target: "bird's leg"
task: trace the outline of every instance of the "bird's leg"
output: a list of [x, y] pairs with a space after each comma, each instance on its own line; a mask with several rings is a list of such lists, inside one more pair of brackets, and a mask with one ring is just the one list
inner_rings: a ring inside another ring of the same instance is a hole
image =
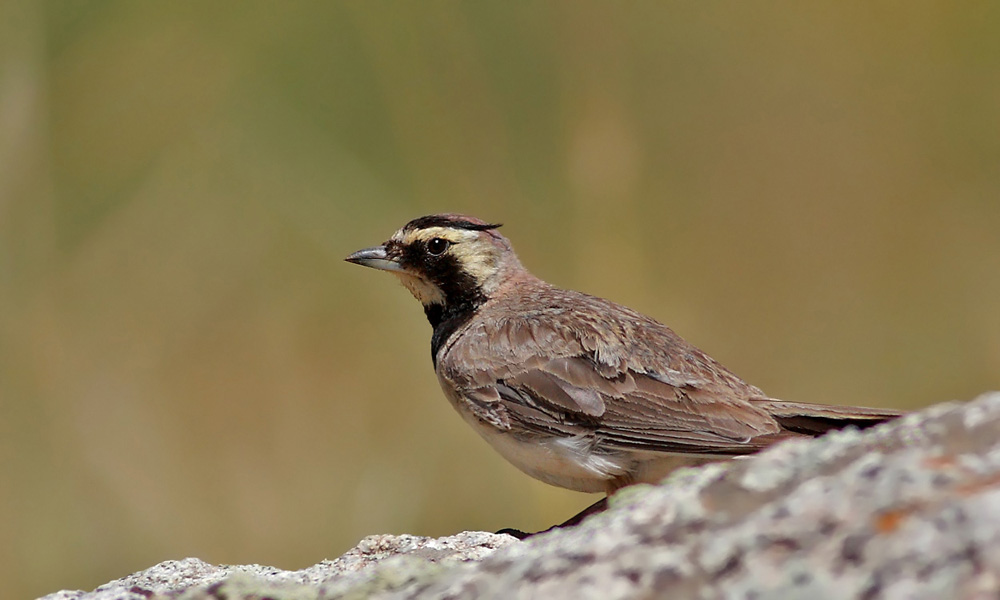
[[607, 509], [608, 496], [594, 503], [566, 521], [558, 525], [553, 526], [548, 530], [559, 528], [576, 526], [583, 521], [586, 517], [603, 512]]
[[532, 536], [551, 531], [560, 528], [576, 526], [588, 516], [602, 512], [607, 509], [607, 496], [589, 506], [579, 513], [562, 523], [553, 526], [539, 532], [529, 533], [520, 530], [509, 528], [502, 529], [496, 532], [498, 534], [507, 534], [522, 540]]

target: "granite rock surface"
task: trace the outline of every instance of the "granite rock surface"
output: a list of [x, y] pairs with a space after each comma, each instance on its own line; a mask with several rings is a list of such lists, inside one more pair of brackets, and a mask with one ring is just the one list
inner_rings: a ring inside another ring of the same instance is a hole
[[473, 531], [436, 539], [407, 536], [371, 536], [343, 556], [294, 573], [263, 566], [213, 566], [196, 559], [168, 561], [87, 592], [65, 591], [45, 596], [45, 600], [251, 599], [418, 598], [668, 598], [845, 599], [1000, 599], [1000, 392], [965, 403], [941, 404], [866, 431], [841, 431], [817, 439], [784, 443], [750, 458], [680, 471], [658, 486], [632, 486], [614, 497], [609, 510], [575, 527], [518, 541], [508, 536]]

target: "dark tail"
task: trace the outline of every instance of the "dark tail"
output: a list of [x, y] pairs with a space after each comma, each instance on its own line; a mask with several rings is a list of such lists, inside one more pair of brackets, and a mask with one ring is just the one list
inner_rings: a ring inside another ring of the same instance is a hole
[[889, 409], [878, 409], [862, 407], [832, 406], [790, 402], [774, 399], [753, 400], [754, 405], [772, 415], [783, 429], [796, 433], [813, 436], [821, 435], [831, 430], [841, 429], [852, 425], [864, 429], [895, 418], [905, 413]]

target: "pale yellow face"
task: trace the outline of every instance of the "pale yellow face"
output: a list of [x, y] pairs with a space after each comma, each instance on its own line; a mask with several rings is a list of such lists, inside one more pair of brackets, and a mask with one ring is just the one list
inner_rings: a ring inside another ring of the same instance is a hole
[[[450, 243], [444, 253], [453, 257], [465, 273], [472, 277], [484, 293], [488, 295], [494, 291], [499, 283], [496, 276], [500, 266], [501, 250], [488, 240], [483, 238], [480, 232], [463, 229], [444, 227], [431, 227], [417, 230], [401, 229], [392, 236], [391, 240], [405, 246], [427, 243], [437, 237]], [[423, 304], [443, 303], [445, 299], [443, 294], [437, 286], [421, 274], [404, 271], [394, 271], [404, 286]]]

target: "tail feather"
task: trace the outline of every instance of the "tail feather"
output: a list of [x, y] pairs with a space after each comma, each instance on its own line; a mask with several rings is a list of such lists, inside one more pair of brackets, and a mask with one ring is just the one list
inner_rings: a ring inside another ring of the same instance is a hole
[[862, 429], [899, 417], [903, 412], [890, 409], [881, 409], [861, 407], [820, 405], [785, 401], [768, 398], [754, 401], [755, 406], [762, 409], [772, 416], [784, 430], [807, 435], [821, 435], [829, 431], [843, 428], [852, 425]]

